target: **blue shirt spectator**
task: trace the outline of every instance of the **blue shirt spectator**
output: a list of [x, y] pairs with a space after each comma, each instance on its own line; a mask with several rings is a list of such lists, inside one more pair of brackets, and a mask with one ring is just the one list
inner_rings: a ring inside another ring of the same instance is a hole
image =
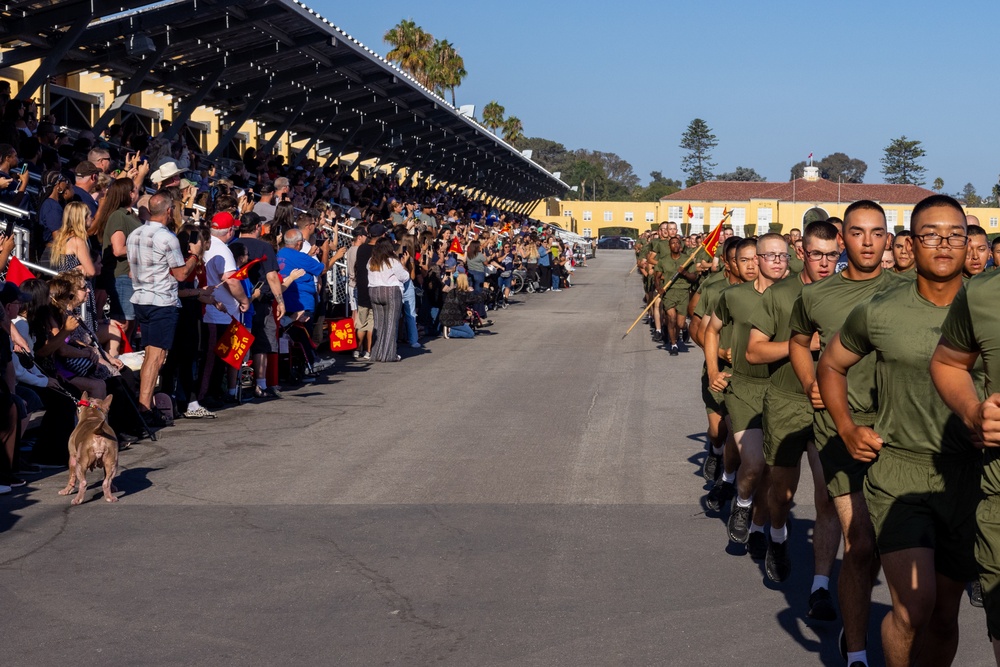
[[278, 265], [280, 274], [286, 278], [296, 269], [302, 269], [306, 273], [295, 279], [285, 292], [284, 296], [287, 314], [303, 311], [309, 315], [316, 309], [316, 278], [324, 272], [325, 268], [322, 262], [301, 251], [304, 239], [301, 232], [297, 229], [290, 229], [284, 235], [284, 246], [277, 254]]

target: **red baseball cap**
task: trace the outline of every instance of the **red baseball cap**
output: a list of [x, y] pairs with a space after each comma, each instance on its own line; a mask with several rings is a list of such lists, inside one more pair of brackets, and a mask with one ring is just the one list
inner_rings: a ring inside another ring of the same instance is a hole
[[237, 220], [228, 212], [223, 211], [215, 214], [212, 219], [211, 224], [211, 228], [222, 230], [240, 226], [240, 222]]

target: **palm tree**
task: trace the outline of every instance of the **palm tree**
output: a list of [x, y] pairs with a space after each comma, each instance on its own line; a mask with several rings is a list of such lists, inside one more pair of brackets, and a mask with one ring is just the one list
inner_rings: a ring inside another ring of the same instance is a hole
[[488, 129], [496, 133], [496, 130], [504, 126], [504, 120], [505, 108], [494, 100], [486, 104], [482, 111], [482, 124]]
[[451, 91], [452, 105], [456, 107], [455, 89], [467, 75], [464, 65], [464, 61], [452, 44], [446, 40], [437, 40], [430, 49], [427, 69], [428, 79], [433, 90], [443, 97], [445, 90]]
[[412, 20], [403, 20], [383, 35], [384, 41], [393, 47], [386, 55], [386, 59], [397, 64], [404, 71], [408, 73], [423, 85], [428, 86], [427, 72], [429, 57], [429, 51], [434, 42], [433, 36], [425, 31]]
[[523, 131], [523, 123], [516, 117], [512, 116], [503, 121], [502, 132], [504, 140], [515, 146], [518, 141], [524, 138]]

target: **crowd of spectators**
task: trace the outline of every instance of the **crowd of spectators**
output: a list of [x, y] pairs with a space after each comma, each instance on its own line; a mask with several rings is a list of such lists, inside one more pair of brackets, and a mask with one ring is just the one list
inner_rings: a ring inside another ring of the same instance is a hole
[[[180, 139], [169, 140], [165, 121], [157, 134], [124, 135], [117, 125], [98, 136], [86, 130], [71, 138], [47, 118], [38, 118], [36, 105], [15, 100], [6, 103], [0, 125], [0, 202], [32, 211], [30, 260], [57, 275], [3, 284], [0, 311], [0, 436], [6, 456], [0, 456], [0, 493], [25, 483], [17, 476], [66, 465], [68, 437], [79, 397], [116, 395], [108, 418], [124, 449], [151, 430], [169, 425], [174, 416], [211, 420], [219, 410], [244, 401], [281, 399], [280, 382], [306, 382], [334, 361], [326, 342], [328, 318], [353, 318], [359, 344], [353, 358], [361, 362], [398, 362], [400, 343], [417, 351], [429, 337], [468, 338], [489, 333], [491, 310], [505, 307], [518, 271], [541, 292], [570, 288], [578, 250], [536, 223], [498, 211], [448, 188], [416, 184], [389, 174], [306, 160], [293, 167], [280, 155], [263, 155], [251, 148], [227, 170], [210, 163]], [[255, 336], [240, 369], [221, 362], [214, 350], [235, 320]], [[13, 238], [4, 238], [0, 250], [2, 267], [13, 250]], [[347, 269], [341, 283], [332, 267], [338, 262]]]

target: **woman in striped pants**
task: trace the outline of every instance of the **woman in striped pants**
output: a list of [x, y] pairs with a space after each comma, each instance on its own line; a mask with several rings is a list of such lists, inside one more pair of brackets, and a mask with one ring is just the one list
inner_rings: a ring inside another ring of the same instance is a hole
[[372, 350], [372, 360], [380, 362], [399, 361], [401, 357], [397, 354], [397, 331], [402, 308], [402, 292], [404, 282], [409, 278], [409, 274], [395, 255], [393, 242], [387, 238], [381, 238], [376, 242], [368, 266], [368, 287], [374, 315], [375, 338]]

